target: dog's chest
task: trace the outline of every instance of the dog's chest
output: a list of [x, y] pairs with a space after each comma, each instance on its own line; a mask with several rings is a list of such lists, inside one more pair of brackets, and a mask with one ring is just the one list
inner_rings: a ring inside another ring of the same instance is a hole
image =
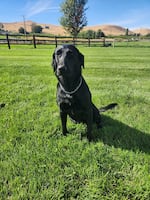
[[83, 122], [85, 122], [85, 110], [83, 104], [83, 103], [77, 96], [73, 95], [65, 94], [66, 95], [61, 95], [57, 97], [57, 101], [61, 111], [64, 112], [66, 112], [70, 117], [72, 119], [76, 122], [78, 123]]
[[57, 96], [57, 102], [61, 110], [67, 112], [72, 111], [76, 110], [74, 111], [78, 110], [82, 109], [82, 108], [81, 104], [80, 99], [79, 100], [76, 96], [67, 94], [65, 94], [61, 95], [63, 94]]

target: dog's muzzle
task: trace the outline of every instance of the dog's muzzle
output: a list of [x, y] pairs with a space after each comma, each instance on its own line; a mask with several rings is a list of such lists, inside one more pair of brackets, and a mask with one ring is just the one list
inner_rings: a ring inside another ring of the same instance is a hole
[[57, 75], [59, 76], [60, 75], [64, 75], [65, 74], [67, 70], [66, 66], [62, 65], [61, 65], [57, 67]]

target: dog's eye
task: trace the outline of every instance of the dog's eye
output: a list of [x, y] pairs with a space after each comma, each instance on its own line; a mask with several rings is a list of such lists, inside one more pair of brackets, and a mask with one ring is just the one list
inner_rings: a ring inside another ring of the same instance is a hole
[[62, 54], [62, 50], [61, 49], [56, 52], [57, 55], [61, 55]]

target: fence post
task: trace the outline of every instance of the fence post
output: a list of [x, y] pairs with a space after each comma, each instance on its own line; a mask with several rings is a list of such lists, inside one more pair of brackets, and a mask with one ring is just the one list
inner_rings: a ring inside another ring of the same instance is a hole
[[76, 40], [75, 36], [74, 38], [73, 36], [73, 44], [75, 47], [76, 43], [75, 45]]
[[36, 48], [36, 41], [34, 33], [33, 35], [33, 40], [34, 48]]
[[105, 36], [103, 39], [103, 47], [105, 47]]
[[8, 43], [8, 48], [11, 49], [10, 44], [9, 37], [8, 36], [8, 32], [6, 35], [7, 45]]
[[88, 38], [88, 47], [90, 47], [90, 38]]
[[115, 46], [115, 38], [113, 41], [113, 49]]
[[55, 36], [55, 45], [57, 48], [57, 36]]

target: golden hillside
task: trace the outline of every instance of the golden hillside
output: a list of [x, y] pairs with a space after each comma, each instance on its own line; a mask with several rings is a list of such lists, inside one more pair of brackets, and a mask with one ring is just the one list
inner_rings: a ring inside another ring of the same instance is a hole
[[[46, 24], [36, 23], [37, 25], [41, 25], [43, 28], [43, 33], [47, 33], [59, 35], [64, 35], [66, 34], [64, 29], [60, 26], [58, 26], [50, 24]], [[24, 27], [24, 22], [14, 22], [12, 23], [3, 23], [4, 27], [4, 29], [10, 31], [14, 32], [18, 32], [18, 31], [20, 27]], [[31, 32], [31, 27], [32, 23], [35, 23], [31, 21], [26, 21], [25, 24], [27, 32]]]
[[133, 30], [135, 34], [136, 32], [137, 34], [140, 33], [141, 35], [145, 35], [150, 34], [150, 29], [146, 28], [139, 28], [141, 29], [137, 29]]
[[[126, 29], [122, 27], [114, 25], [98, 25], [96, 26], [88, 26], [83, 29], [85, 31], [90, 29], [91, 30], [98, 31], [96, 30], [101, 29], [105, 34], [106, 35], [125, 35]], [[47, 33], [55, 35], [64, 35], [62, 36], [68, 35], [66, 31], [60, 26], [49, 24], [39, 23], [35, 23], [42, 26], [43, 28], [43, 33]], [[24, 23], [22, 22], [15, 22], [11, 23], [3, 23], [4, 27], [4, 29], [10, 31], [14, 32], [18, 32], [18, 30], [20, 27], [24, 27]], [[140, 33], [141, 35], [145, 35], [150, 33], [150, 29], [136, 29], [138, 30], [130, 31], [130, 33]], [[33, 22], [31, 21], [26, 21], [25, 26], [26, 24], [26, 30], [29, 32], [31, 32], [31, 26]]]

